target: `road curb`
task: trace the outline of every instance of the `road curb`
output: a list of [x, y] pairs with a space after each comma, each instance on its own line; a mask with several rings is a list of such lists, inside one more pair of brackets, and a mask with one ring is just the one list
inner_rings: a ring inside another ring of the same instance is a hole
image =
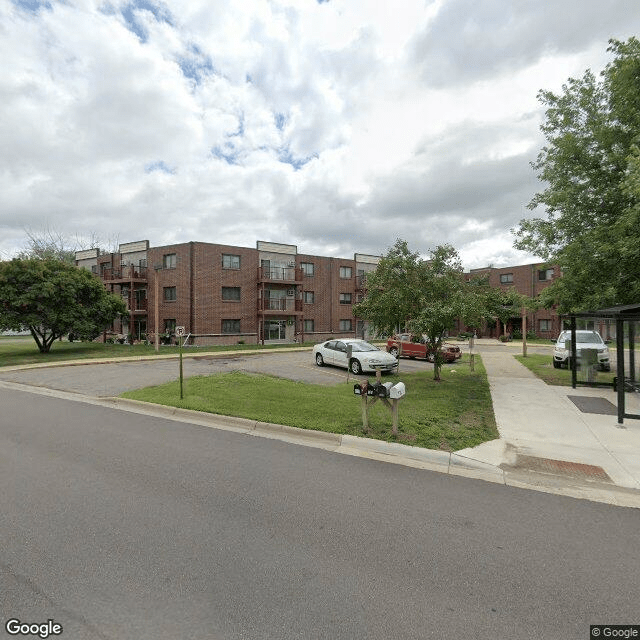
[[633, 489], [590, 482], [586, 483], [573, 482], [565, 478], [542, 473], [522, 472], [502, 468], [494, 464], [453, 453], [347, 435], [311, 430], [235, 417], [208, 413], [117, 397], [100, 398], [42, 387], [4, 381], [0, 381], [0, 387], [146, 415], [190, 424], [283, 441], [309, 447], [320, 448], [342, 454], [438, 472], [450, 475], [499, 483], [511, 488], [533, 490], [581, 499], [585, 499], [625, 507], [640, 508], [640, 492]]

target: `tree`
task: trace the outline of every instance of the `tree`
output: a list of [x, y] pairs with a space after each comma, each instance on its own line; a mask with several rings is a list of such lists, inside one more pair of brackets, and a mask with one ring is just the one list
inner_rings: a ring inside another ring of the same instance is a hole
[[542, 130], [547, 141], [533, 166], [545, 187], [530, 203], [529, 208], [545, 207], [547, 217], [522, 220], [517, 230], [515, 246], [533, 253], [548, 262], [560, 265], [564, 275], [544, 291], [540, 298], [545, 307], [556, 305], [561, 313], [635, 302], [640, 298], [640, 277], [638, 208], [640, 201], [640, 170], [638, 146], [640, 139], [640, 41], [633, 37], [626, 42], [612, 40], [608, 49], [614, 57], [597, 79], [590, 70], [579, 79], [570, 78], [559, 96], [547, 90], [539, 92], [539, 99], [547, 108]]
[[367, 294], [363, 302], [354, 306], [354, 315], [368, 320], [377, 332], [383, 335], [390, 335], [400, 328], [406, 328], [416, 334], [426, 336], [429, 346], [436, 354], [434, 369], [434, 380], [440, 380], [441, 358], [439, 354], [442, 343], [448, 332], [454, 328], [457, 318], [468, 324], [478, 324], [487, 312], [487, 290], [486, 279], [466, 279], [457, 252], [448, 245], [440, 246], [431, 252], [429, 260], [420, 259], [419, 254], [410, 252], [406, 241], [398, 239], [395, 244], [381, 260], [375, 271], [367, 275]]
[[405, 327], [410, 319], [418, 314], [420, 309], [419, 291], [425, 275], [423, 262], [417, 253], [411, 253], [405, 240], [397, 240], [393, 247], [381, 259], [375, 271], [367, 274], [367, 295], [363, 301], [354, 306], [354, 315], [368, 320], [379, 335], [391, 335], [400, 328]]
[[33, 260], [16, 259], [0, 263], [0, 330], [16, 330], [29, 329], [41, 353], [47, 353], [56, 339], [71, 332], [83, 338], [94, 338], [119, 315], [127, 313], [126, 306], [120, 298], [106, 291], [102, 283], [86, 270], [77, 268], [55, 259]]
[[487, 313], [496, 318], [502, 324], [503, 334], [507, 334], [507, 324], [512, 318], [521, 316], [523, 308], [534, 308], [534, 301], [529, 297], [519, 293], [514, 287], [506, 290], [498, 288], [492, 288], [487, 293]]
[[93, 232], [85, 237], [76, 236], [71, 238], [60, 232], [47, 227], [39, 232], [31, 229], [25, 229], [27, 239], [25, 247], [15, 257], [26, 260], [31, 259], [55, 259], [75, 266], [75, 254], [78, 250], [94, 248], [100, 248], [101, 252], [117, 252], [118, 243], [117, 238], [108, 238], [105, 243], [98, 234]]
[[45, 260], [50, 259], [58, 260], [73, 265], [75, 264], [75, 257], [76, 245], [68, 241], [62, 234], [52, 231], [48, 228], [40, 234], [30, 229], [25, 230], [27, 237], [27, 243], [24, 249], [17, 254], [17, 257], [24, 260], [33, 259]]

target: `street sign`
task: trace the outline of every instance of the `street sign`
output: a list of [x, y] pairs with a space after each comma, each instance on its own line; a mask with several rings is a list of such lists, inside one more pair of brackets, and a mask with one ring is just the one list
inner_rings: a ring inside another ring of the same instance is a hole
[[176, 336], [181, 337], [185, 335], [185, 327], [183, 326], [177, 326], [176, 329]]

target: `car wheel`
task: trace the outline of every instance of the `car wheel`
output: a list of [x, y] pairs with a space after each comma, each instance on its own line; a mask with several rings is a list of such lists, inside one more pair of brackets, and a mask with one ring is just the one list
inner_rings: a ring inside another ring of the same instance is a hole
[[362, 368], [360, 363], [357, 359], [353, 359], [350, 366], [351, 370], [352, 373], [357, 375], [361, 373], [362, 373]]
[[389, 352], [393, 357], [398, 358], [398, 354], [399, 352], [397, 347], [392, 347], [389, 351]]
[[611, 370], [611, 368], [609, 364], [605, 365], [602, 365], [602, 371], [605, 372], [610, 372]]
[[322, 355], [319, 353], [317, 353], [315, 358], [317, 366], [321, 367], [324, 366], [324, 361]]
[[557, 362], [554, 358], [553, 363], [553, 367], [557, 369], [559, 369], [561, 368], [561, 364], [558, 360]]
[[428, 362], [433, 363], [435, 362], [435, 354], [432, 352], [431, 352], [427, 354], [426, 359]]

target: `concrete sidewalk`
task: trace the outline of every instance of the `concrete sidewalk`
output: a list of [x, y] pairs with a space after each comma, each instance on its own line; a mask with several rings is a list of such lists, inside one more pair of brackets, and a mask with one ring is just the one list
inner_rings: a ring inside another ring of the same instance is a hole
[[[640, 420], [625, 419], [623, 429], [618, 425], [617, 416], [583, 412], [577, 407], [582, 398], [607, 400], [615, 407], [616, 395], [611, 388], [565, 387], [546, 385], [512, 356], [522, 352], [510, 345], [496, 348], [495, 343], [479, 343], [475, 350], [480, 353], [488, 375], [496, 420], [501, 438], [457, 453], [498, 466], [506, 471], [533, 472], [563, 479], [576, 485], [599, 486], [603, 489], [616, 486], [640, 491]], [[628, 413], [640, 414], [640, 399], [638, 394], [628, 393], [626, 399]]]

